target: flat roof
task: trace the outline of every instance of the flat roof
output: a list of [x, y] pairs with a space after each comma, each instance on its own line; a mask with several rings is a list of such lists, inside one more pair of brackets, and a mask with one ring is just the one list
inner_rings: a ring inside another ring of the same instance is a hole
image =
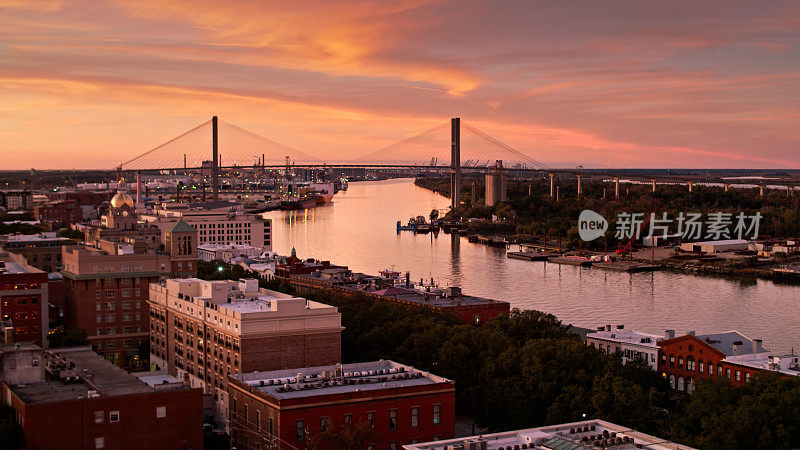
[[[519, 449], [585, 450], [600, 448], [610, 448], [622, 450], [636, 449], [639, 444], [644, 448], [656, 450], [693, 450], [691, 447], [679, 444], [625, 427], [601, 420], [595, 419], [585, 421], [518, 430], [424, 443], [403, 445], [405, 450], [445, 450], [447, 446], [462, 444], [469, 442], [486, 442], [486, 450]], [[601, 447], [602, 441], [606, 441], [606, 447]], [[614, 443], [608, 442], [613, 439]]]
[[7, 256], [0, 254], [0, 275], [9, 274], [41, 273], [45, 273], [44, 272], [34, 267], [25, 265], [9, 260]]
[[386, 360], [349, 364], [332, 365], [230, 375], [230, 377], [240, 381], [279, 400], [311, 397], [355, 392], [372, 391], [389, 388], [397, 388], [455, 383], [451, 380], [418, 370], [413, 367]]
[[597, 331], [588, 333], [585, 337], [596, 339], [627, 344], [637, 345], [657, 348], [657, 342], [664, 339], [664, 336], [639, 332], [629, 329], [613, 329], [610, 331]]
[[12, 386], [14, 392], [24, 403], [41, 403], [63, 401], [89, 397], [89, 392], [93, 391], [100, 396], [118, 396], [153, 392], [153, 388], [91, 350], [90, 346], [64, 348], [47, 350], [44, 354], [48, 378], [47, 382]]

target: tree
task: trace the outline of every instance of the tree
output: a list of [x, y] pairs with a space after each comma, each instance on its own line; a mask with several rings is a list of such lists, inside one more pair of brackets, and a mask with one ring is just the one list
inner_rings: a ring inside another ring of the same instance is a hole
[[48, 333], [48, 341], [50, 347], [65, 347], [89, 345], [88, 335], [85, 329], [74, 327], [63, 327], [54, 329]]

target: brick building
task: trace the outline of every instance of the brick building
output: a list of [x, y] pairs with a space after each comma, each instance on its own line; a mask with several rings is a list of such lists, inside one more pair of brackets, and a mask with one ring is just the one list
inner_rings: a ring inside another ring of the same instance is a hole
[[18, 235], [0, 236], [0, 247], [7, 251], [23, 256], [27, 264], [37, 268], [46, 272], [56, 272], [60, 270], [62, 266], [62, 247], [78, 248], [80, 244], [70, 239], [56, 236], [54, 232], [48, 232], [35, 235]]
[[695, 335], [693, 331], [683, 336], [676, 337], [674, 330], [666, 330], [665, 339], [658, 342], [660, 353], [658, 369], [662, 376], [668, 379], [672, 388], [680, 392], [690, 393], [693, 389], [694, 383], [697, 379], [708, 379], [714, 377], [726, 378], [737, 384], [748, 382], [754, 371], [744, 371], [740, 368], [733, 368], [726, 358], [739, 356], [747, 354], [768, 354], [768, 350], [763, 348], [761, 339], [752, 339], [735, 330], [722, 333], [699, 335]]
[[112, 190], [79, 190], [77, 191], [60, 191], [48, 193], [48, 197], [51, 202], [73, 201], [79, 206], [90, 206], [97, 210], [103, 203], [109, 202], [116, 192]]
[[179, 383], [147, 384], [95, 354], [86, 346], [46, 352], [37, 363], [45, 365], [48, 377], [34, 382], [28, 380], [23, 385], [3, 382], [0, 391], [1, 400], [16, 410], [17, 422], [21, 424], [26, 446], [40, 448], [77, 449], [203, 449], [202, 426], [202, 391], [188, 388]]
[[162, 283], [150, 284], [150, 328], [151, 364], [169, 368], [169, 373], [179, 378], [188, 377], [191, 386], [200, 386], [216, 400], [216, 419], [226, 424], [228, 415], [227, 374], [337, 363], [341, 361], [341, 316], [337, 308], [276, 292], [258, 288], [258, 280], [224, 281], [207, 281], [196, 279], [169, 279]]
[[40, 270], [16, 261], [14, 256], [0, 251], [0, 328], [4, 329], [0, 336], [0, 340], [4, 341], [11, 340], [15, 342], [34, 342], [40, 346], [47, 346], [46, 335], [48, 330], [49, 314], [48, 302], [49, 298], [49, 285], [48, 274]]
[[0, 207], [6, 210], [27, 209], [33, 208], [33, 195], [31, 191], [27, 190], [12, 189], [10, 190], [0, 190]]
[[74, 201], [62, 201], [60, 202], [49, 202], [35, 205], [33, 211], [34, 218], [53, 231], [80, 222], [83, 218], [82, 208]]
[[364, 363], [337, 365], [231, 375], [229, 379], [231, 422], [231, 443], [238, 448], [289, 449], [306, 449], [312, 441], [323, 439], [318, 434], [331, 427], [335, 433], [350, 427], [365, 426], [374, 429], [376, 440], [365, 444], [366, 449], [399, 449], [406, 444], [454, 437], [455, 413], [455, 382], [390, 360]]

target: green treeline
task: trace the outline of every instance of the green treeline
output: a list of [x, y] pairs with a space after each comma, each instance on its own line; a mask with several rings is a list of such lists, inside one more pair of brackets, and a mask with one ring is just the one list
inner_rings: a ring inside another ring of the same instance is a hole
[[[620, 184], [620, 198], [614, 198], [614, 185], [584, 177], [582, 183], [582, 199], [577, 199], [577, 182], [574, 176], [565, 176], [557, 181], [559, 188], [559, 202], [550, 197], [549, 179], [525, 180], [509, 180], [507, 191], [508, 200], [493, 207], [483, 207], [485, 187], [483, 178], [465, 178], [461, 188], [464, 205], [449, 213], [448, 217], [467, 217], [490, 218], [493, 214], [515, 225], [517, 234], [542, 238], [546, 232], [548, 240], [555, 240], [560, 234], [565, 245], [578, 246], [577, 219], [582, 210], [589, 209], [601, 213], [610, 223], [607, 243], [600, 239], [588, 244], [600, 249], [605, 245], [612, 249], [618, 243], [613, 237], [616, 218], [620, 212], [649, 214], [668, 213], [668, 218], [675, 219], [679, 212], [723, 212], [752, 214], [758, 211], [763, 217], [760, 222], [759, 236], [792, 237], [800, 236], [800, 209], [797, 196], [787, 197], [786, 191], [766, 190], [764, 197], [759, 197], [758, 190], [730, 188], [727, 194], [720, 187], [695, 186], [690, 194], [686, 185], [658, 185], [655, 195], [650, 185]], [[417, 178], [416, 184], [444, 195], [449, 195], [449, 180], [445, 178]], [[472, 202], [471, 194], [473, 181], [476, 186], [476, 200]]]

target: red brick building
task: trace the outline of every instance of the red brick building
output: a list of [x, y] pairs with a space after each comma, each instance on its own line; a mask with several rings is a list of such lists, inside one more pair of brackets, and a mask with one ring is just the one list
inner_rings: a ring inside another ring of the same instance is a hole
[[730, 331], [722, 333], [701, 335], [688, 334], [683, 336], [675, 337], [673, 330], [667, 330], [664, 340], [657, 342], [660, 349], [658, 370], [664, 378], [668, 379], [672, 388], [677, 391], [688, 393], [693, 390], [694, 382], [698, 379], [707, 379], [715, 377], [726, 378], [735, 384], [742, 384], [748, 381], [755, 371], [744, 371], [740, 368], [734, 368], [726, 359], [748, 354], [769, 354], [758, 339], [752, 339], [737, 331]]
[[79, 191], [64, 191], [52, 192], [48, 194], [48, 198], [53, 202], [73, 201], [80, 206], [91, 206], [96, 209], [100, 207], [104, 203], [109, 201], [117, 193], [112, 190], [81, 190]]
[[83, 218], [82, 210], [78, 204], [74, 201], [63, 201], [61, 202], [50, 202], [42, 204], [38, 204], [34, 206], [33, 214], [35, 219], [46, 225], [51, 229], [56, 230], [80, 222]]
[[14, 342], [34, 342], [40, 346], [47, 346], [46, 335], [48, 330], [49, 314], [48, 302], [49, 298], [48, 291], [49, 285], [48, 274], [40, 270], [17, 261], [12, 255], [0, 252], [0, 328], [5, 329], [0, 335], [0, 340], [4, 340], [7, 333]]
[[341, 315], [335, 307], [264, 289], [259, 290], [257, 280], [223, 281], [210, 281], [188, 278], [184, 279], [171, 279], [150, 286], [150, 361], [160, 369], [167, 368], [171, 374], [181, 379], [188, 378], [190, 386], [201, 387], [214, 399], [216, 420], [222, 425], [227, 424], [228, 414], [227, 382], [229, 374], [337, 363], [341, 361]]
[[330, 428], [337, 433], [350, 427], [363, 426], [372, 428], [376, 436], [374, 442], [365, 442], [364, 449], [399, 449], [406, 444], [452, 438], [454, 434], [455, 416], [455, 382], [390, 361], [372, 362], [230, 375], [229, 388], [231, 419], [231, 443], [238, 448], [253, 448], [302, 449], [321, 439], [320, 433]]
[[0, 237], [0, 246], [7, 251], [21, 256], [25, 258], [25, 263], [46, 272], [58, 272], [62, 266], [62, 247], [78, 248], [80, 244], [77, 242], [67, 238], [57, 237], [53, 231], [36, 235], [13, 235]]
[[27, 447], [68, 449], [203, 449], [203, 431], [202, 392], [198, 389], [191, 389], [174, 382], [149, 385], [103, 359], [86, 347], [60, 349], [56, 352], [46, 352], [43, 359], [49, 376], [47, 381], [14, 385], [3, 383], [0, 395], [5, 403], [16, 409], [17, 421], [21, 426]]

